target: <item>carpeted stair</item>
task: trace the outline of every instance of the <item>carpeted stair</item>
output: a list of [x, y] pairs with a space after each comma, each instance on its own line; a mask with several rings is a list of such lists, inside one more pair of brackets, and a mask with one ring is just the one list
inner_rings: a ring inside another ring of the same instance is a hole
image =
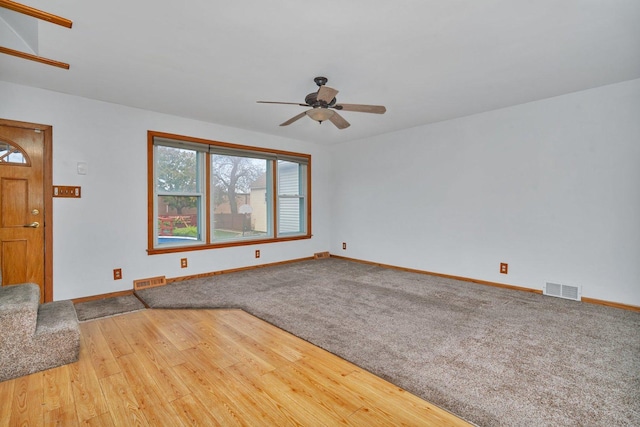
[[78, 320], [72, 302], [67, 300], [40, 304], [40, 290], [36, 284], [22, 284], [0, 287], [0, 348], [0, 382], [77, 361], [79, 354], [80, 336]]

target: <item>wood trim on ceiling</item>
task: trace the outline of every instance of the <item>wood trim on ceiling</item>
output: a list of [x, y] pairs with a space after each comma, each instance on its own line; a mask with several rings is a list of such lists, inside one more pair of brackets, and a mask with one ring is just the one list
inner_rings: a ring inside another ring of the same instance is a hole
[[[43, 11], [17, 2], [6, 0], [0, 0], [0, 7], [4, 8], [61, 26], [68, 28], [72, 28], [72, 21], [66, 18]], [[21, 51], [16, 50], [2, 46], [0, 46], [0, 53], [49, 65], [68, 70], [70, 68], [69, 64]]]
[[2, 7], [20, 13], [27, 15], [58, 25], [68, 28], [72, 28], [72, 21], [66, 18], [43, 11], [17, 2], [5, 0], [0, 0], [0, 7]]
[[41, 63], [69, 70], [70, 64], [62, 62], [39, 56], [8, 48], [0, 45], [0, 52], [5, 54]]

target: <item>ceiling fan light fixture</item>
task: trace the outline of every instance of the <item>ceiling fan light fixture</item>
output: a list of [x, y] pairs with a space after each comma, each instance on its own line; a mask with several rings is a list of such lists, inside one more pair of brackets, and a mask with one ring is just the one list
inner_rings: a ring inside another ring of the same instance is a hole
[[334, 111], [327, 108], [317, 107], [310, 110], [306, 111], [306, 115], [312, 119], [321, 123], [326, 120], [330, 119], [334, 115]]
[[340, 91], [326, 86], [327, 80], [325, 77], [316, 77], [314, 80], [319, 87], [317, 91], [306, 95], [304, 103], [283, 102], [269, 101], [256, 101], [260, 103], [277, 104], [296, 105], [304, 107], [311, 107], [311, 109], [302, 112], [280, 124], [280, 126], [287, 126], [301, 119], [306, 115], [313, 120], [321, 123], [328, 120], [340, 130], [348, 128], [350, 125], [339, 113], [334, 110], [382, 114], [386, 112], [386, 108], [381, 105], [349, 104], [337, 104], [336, 94]]

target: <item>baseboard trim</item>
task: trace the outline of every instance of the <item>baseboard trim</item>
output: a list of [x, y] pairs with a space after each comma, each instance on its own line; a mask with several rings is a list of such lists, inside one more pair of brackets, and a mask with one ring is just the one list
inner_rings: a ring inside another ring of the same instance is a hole
[[[330, 257], [365, 264], [377, 266], [390, 269], [428, 275], [501, 288], [543, 295], [542, 290], [528, 288], [512, 285], [470, 278], [403, 267], [353, 258], [330, 254]], [[242, 271], [251, 270], [315, 259], [314, 256], [277, 262], [204, 273], [194, 275], [169, 278], [166, 280], [167, 284], [175, 282], [179, 282], [192, 279], [202, 278]], [[600, 305], [636, 312], [640, 312], [640, 306], [631, 305], [586, 297], [582, 297], [581, 301], [585, 303]], [[75, 304], [90, 301], [120, 296], [124, 296], [134, 294], [133, 290], [128, 290], [73, 299], [71, 301]]]
[[183, 276], [171, 278], [166, 279], [167, 284], [177, 282], [194, 279], [210, 277], [218, 275], [263, 268], [270, 267], [287, 264], [314, 259], [312, 255], [311, 257], [307, 257], [271, 263], [250, 266], [231, 269], [223, 270], [187, 276]]
[[[251, 270], [268, 267], [315, 259], [314, 256], [295, 259], [271, 263], [257, 265], [211, 272], [198, 274], [194, 275], [171, 278], [166, 278], [166, 283], [179, 282], [192, 279], [202, 278], [225, 274], [242, 271]], [[71, 300], [74, 304], [120, 296], [135, 295], [134, 289], [128, 290], [89, 296], [72, 299]]]
[[631, 305], [614, 302], [586, 297], [581, 297], [582, 302], [599, 305], [622, 309], [636, 312], [640, 312], [640, 306]]
[[403, 267], [387, 264], [363, 260], [341, 256], [330, 254], [331, 257], [365, 264], [377, 266], [390, 269], [434, 276], [479, 284], [508, 289], [538, 294], [543, 294], [542, 290], [533, 289], [495, 282], [486, 281], [482, 280], [465, 277], [439, 273], [422, 270]]
[[74, 304], [103, 299], [121, 296], [133, 295], [133, 290], [126, 290], [124, 291], [115, 292], [109, 293], [96, 295], [78, 298], [72, 299], [71, 300]]
[[[378, 266], [391, 269], [429, 275], [446, 278], [490, 286], [538, 294], [542, 295], [543, 291], [539, 290], [495, 282], [486, 281], [482, 280], [459, 276], [445, 274], [421, 270], [402, 267], [352, 258], [331, 254], [330, 257], [366, 264]], [[632, 305], [585, 297], [581, 297], [581, 301], [585, 303], [600, 305], [637, 312], [640, 312], [640, 307]]]

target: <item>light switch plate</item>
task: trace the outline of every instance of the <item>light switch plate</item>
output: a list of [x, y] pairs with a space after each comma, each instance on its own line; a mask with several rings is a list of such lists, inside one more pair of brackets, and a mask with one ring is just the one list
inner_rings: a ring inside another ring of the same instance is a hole
[[88, 171], [88, 166], [86, 162], [78, 162], [77, 165], [77, 173], [80, 175], [87, 175]]
[[53, 186], [53, 197], [76, 198], [81, 198], [81, 186]]

